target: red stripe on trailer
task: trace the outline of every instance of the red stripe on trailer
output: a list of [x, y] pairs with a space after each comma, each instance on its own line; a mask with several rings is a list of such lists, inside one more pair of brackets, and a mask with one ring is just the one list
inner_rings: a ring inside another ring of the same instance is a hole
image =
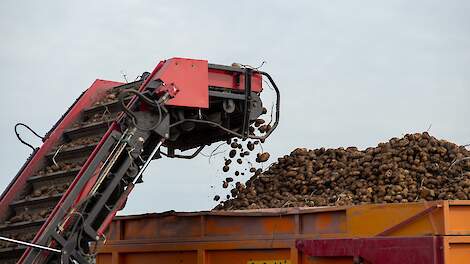
[[353, 257], [357, 263], [362, 263], [361, 260], [367, 263], [382, 264], [400, 264], [404, 263], [415, 264], [444, 264], [443, 241], [443, 237], [439, 236], [428, 236], [426, 237], [411, 237], [363, 238], [324, 239], [300, 240], [296, 241], [296, 245], [297, 249], [307, 256], [316, 257]]

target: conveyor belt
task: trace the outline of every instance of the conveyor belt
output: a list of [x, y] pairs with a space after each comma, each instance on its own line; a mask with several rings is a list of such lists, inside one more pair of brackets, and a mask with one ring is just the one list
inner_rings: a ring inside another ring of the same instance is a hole
[[[80, 170], [81, 167], [103, 136], [112, 122], [118, 117], [120, 108], [118, 98], [119, 91], [126, 89], [138, 89], [142, 81], [121, 85], [110, 89], [99, 98], [91, 107], [85, 108], [81, 112], [79, 120], [63, 131], [61, 138], [50, 152], [44, 155], [41, 168], [29, 175], [27, 181], [15, 197], [14, 201], [9, 203], [7, 213], [0, 217], [0, 235], [6, 237], [30, 242], [46, 220]], [[0, 264], [16, 263], [24, 251], [26, 247], [0, 241]], [[18, 183], [14, 182], [9, 187], [13, 186]]]

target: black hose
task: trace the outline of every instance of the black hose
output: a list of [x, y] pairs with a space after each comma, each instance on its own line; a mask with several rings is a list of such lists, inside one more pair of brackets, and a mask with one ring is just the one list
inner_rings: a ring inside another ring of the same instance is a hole
[[132, 89], [124, 89], [121, 94], [126, 94], [130, 93], [135, 95], [148, 104], [153, 106], [158, 107], [159, 105], [153, 100], [149, 98], [142, 93], [136, 90]]
[[[159, 126], [161, 124], [162, 120], [162, 112], [161, 107], [159, 103], [154, 101], [146, 96], [142, 93], [138, 91], [131, 89], [127, 89], [122, 91], [120, 100], [122, 107], [123, 111], [130, 117], [133, 124], [135, 126], [139, 129], [145, 131], [149, 131], [153, 130]], [[141, 99], [146, 103], [157, 108], [158, 112], [158, 122], [154, 125], [148, 128], [140, 127], [138, 124], [137, 118], [131, 110], [127, 108], [124, 101], [125, 95], [125, 94], [129, 94], [127, 93], [131, 93], [135, 95], [140, 99]]]
[[271, 134], [278, 125], [280, 116], [280, 92], [277, 86], [272, 78], [268, 73], [260, 71], [257, 71], [261, 74], [267, 77], [268, 78], [276, 93], [276, 111], [275, 118], [276, 118], [274, 123], [270, 130], [266, 132], [265, 137], [266, 138]]
[[43, 141], [44, 141], [44, 137], [41, 136], [32, 129], [27, 125], [23, 123], [17, 123], [14, 127], [14, 129], [16, 136], [20, 142], [29, 147], [34, 151], [37, 149], [33, 147], [33, 146], [22, 139], [19, 134], [17, 130], [18, 127], [21, 126], [25, 127], [27, 129]]

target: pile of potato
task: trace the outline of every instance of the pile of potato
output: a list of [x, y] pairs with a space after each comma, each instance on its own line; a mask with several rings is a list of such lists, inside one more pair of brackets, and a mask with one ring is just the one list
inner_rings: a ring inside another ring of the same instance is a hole
[[[103, 136], [101, 135], [95, 135], [97, 136], [92, 136], [81, 138], [79, 138], [70, 142], [62, 144], [60, 147], [61, 147], [61, 151], [67, 150], [72, 148], [81, 147], [88, 145], [96, 144], [101, 140]], [[56, 148], [55, 151], [57, 150]]]
[[66, 171], [78, 169], [83, 165], [84, 161], [73, 161], [71, 162], [60, 162], [56, 164], [53, 164], [44, 168], [40, 170], [35, 174], [39, 175], [43, 175], [50, 174], [61, 171]]
[[291, 207], [348, 205], [370, 203], [394, 203], [437, 200], [470, 199], [470, 151], [465, 148], [444, 140], [439, 140], [425, 133], [408, 134], [401, 138], [394, 138], [375, 147], [359, 150], [355, 147], [331, 149], [322, 149], [308, 150], [300, 147], [290, 154], [280, 158], [264, 172], [257, 170], [251, 178], [244, 184], [237, 182], [232, 192], [232, 198], [220, 203], [214, 210], [226, 210]]
[[107, 91], [104, 97], [95, 103], [95, 106], [97, 106], [113, 102], [117, 101], [120, 93], [121, 89], [111, 89]]

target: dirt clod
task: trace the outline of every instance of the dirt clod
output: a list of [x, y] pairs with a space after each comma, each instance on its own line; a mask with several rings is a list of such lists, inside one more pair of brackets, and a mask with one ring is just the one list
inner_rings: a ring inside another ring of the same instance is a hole
[[258, 153], [257, 156], [256, 161], [259, 163], [265, 162], [270, 158], [270, 154], [267, 152], [263, 152], [265, 153]]
[[233, 149], [229, 152], [229, 156], [230, 158], [234, 158], [236, 155], [236, 151], [237, 150]]
[[247, 143], [247, 148], [249, 151], [253, 151], [255, 147], [254, 143], [250, 142]]

